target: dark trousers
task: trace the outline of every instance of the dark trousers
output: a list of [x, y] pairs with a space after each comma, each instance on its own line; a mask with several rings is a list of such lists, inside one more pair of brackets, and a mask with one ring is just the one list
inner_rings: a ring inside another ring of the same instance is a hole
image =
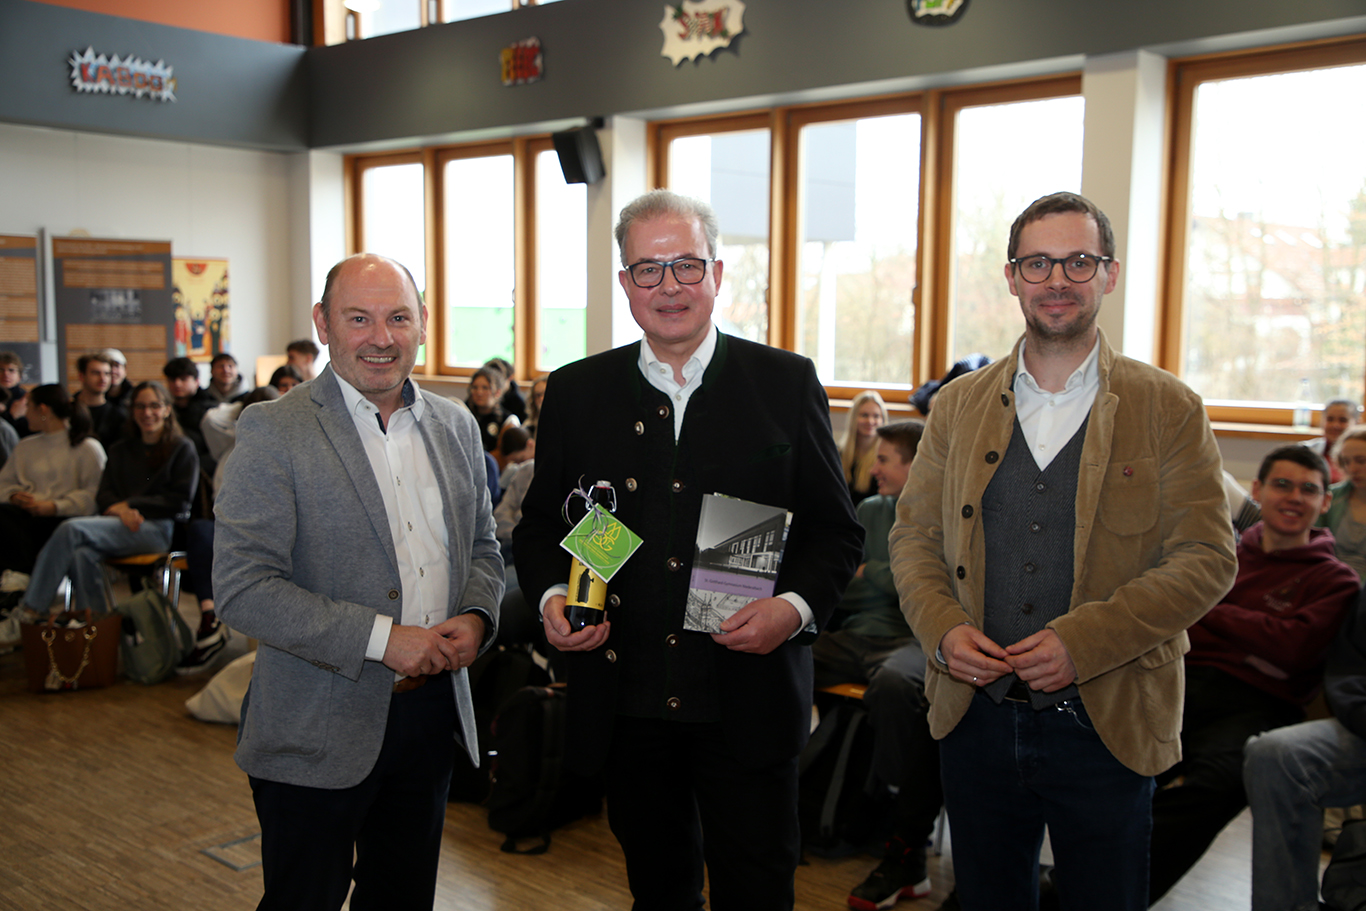
[[442, 675], [416, 690], [392, 697], [383, 744], [374, 769], [356, 786], [333, 791], [250, 778], [261, 831], [265, 892], [257, 911], [335, 911], [342, 906], [354, 877], [355, 886], [350, 903], [351, 911], [430, 911], [434, 902], [437, 867], [455, 744], [456, 711], [449, 676]]
[[1182, 746], [1183, 760], [1159, 778], [1162, 784], [1180, 779], [1178, 783], [1159, 789], [1154, 798], [1150, 898], [1157, 901], [1196, 863], [1219, 833], [1248, 804], [1243, 782], [1243, 746], [1252, 735], [1301, 721], [1303, 709], [1272, 696], [1217, 669], [1198, 665], [1186, 668], [1186, 691], [1183, 715]]
[[863, 700], [874, 727], [874, 771], [884, 784], [898, 788], [895, 806], [894, 833], [908, 845], [919, 846], [930, 837], [943, 802], [939, 746], [930, 733], [928, 722], [928, 703], [924, 693], [926, 656], [914, 638], [894, 639], [862, 636], [845, 630], [821, 633], [812, 647], [817, 687], [847, 682], [868, 684]]
[[188, 525], [186, 539], [186, 548], [190, 587], [198, 601], [213, 600], [212, 574], [214, 530], [215, 526], [213, 519], [192, 519]]
[[31, 575], [38, 554], [58, 525], [67, 517], [55, 516], [35, 516], [11, 503], [0, 503], [0, 572], [7, 569]]
[[1039, 902], [1038, 861], [1046, 825], [1056, 863], [1054, 878], [1063, 911], [1138, 911], [1147, 907], [1148, 854], [1154, 781], [1123, 766], [1100, 741], [1079, 698], [1037, 712], [1027, 703], [1007, 701], [997, 705], [979, 691], [959, 724], [940, 742], [944, 790], [951, 827], [957, 893], [965, 911], [1036, 911]]
[[717, 723], [691, 724], [618, 716], [605, 770], [610, 826], [624, 852], [634, 911], [689, 911], [703, 907], [703, 865], [708, 873], [712, 911], [790, 911], [794, 903], [794, 876], [801, 852], [797, 812], [797, 757], [768, 767], [748, 768], [731, 756]]

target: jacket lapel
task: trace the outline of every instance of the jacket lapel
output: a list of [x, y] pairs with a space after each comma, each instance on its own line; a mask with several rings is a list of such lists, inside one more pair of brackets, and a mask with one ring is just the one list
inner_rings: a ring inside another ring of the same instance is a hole
[[317, 417], [322, 430], [337, 454], [369, 519], [378, 540], [382, 542], [392, 569], [397, 573], [398, 566], [395, 548], [383, 499], [353, 418], [348, 411], [334, 374], [329, 364], [311, 386], [311, 397], [319, 407]]

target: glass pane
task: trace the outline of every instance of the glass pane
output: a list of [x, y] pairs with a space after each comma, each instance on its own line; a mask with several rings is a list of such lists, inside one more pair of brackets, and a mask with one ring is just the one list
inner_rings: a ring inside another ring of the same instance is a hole
[[363, 37], [371, 37], [420, 28], [421, 22], [421, 4], [424, 0], [379, 0], [374, 10], [363, 14], [361, 18]]
[[552, 149], [538, 153], [536, 163], [536, 260], [538, 324], [537, 364], [532, 365], [534, 373], [547, 372], [586, 355], [586, 304], [587, 300], [586, 237], [586, 184], [565, 184], [557, 154]]
[[[997, 359], [1007, 354], [1025, 327], [1016, 299], [1010, 295], [1004, 277], [1010, 224], [1031, 201], [1057, 191], [1080, 192], [1082, 169], [1084, 101], [1079, 95], [1059, 98], [965, 108], [957, 114], [955, 134], [954, 197], [949, 331], [949, 362], [975, 352]], [[1004, 141], [1005, 137], [1036, 136], [1040, 141]]]
[[767, 342], [768, 309], [770, 137], [768, 130], [753, 130], [686, 137], [674, 140], [670, 146], [668, 188], [709, 202], [717, 212], [721, 231], [721, 243], [718, 258], [724, 261], [723, 280], [713, 317], [720, 330], [758, 342]]
[[[1183, 376], [1205, 399], [1265, 403], [1295, 403], [1307, 378], [1309, 401], [1323, 402], [1340, 396], [1361, 402], [1366, 371], [1366, 140], [1366, 117], [1347, 115], [1343, 100], [1366, 98], [1366, 65], [1207, 82], [1197, 88], [1193, 117], [1189, 230], [1185, 267]], [[1313, 129], [1286, 129], [1267, 114], [1276, 111], [1294, 111], [1294, 120]]]
[[512, 0], [446, 0], [444, 8], [445, 21], [450, 22], [480, 17], [488, 15], [510, 11], [513, 6]]
[[808, 125], [800, 134], [800, 246], [796, 318], [796, 350], [812, 358], [824, 383], [909, 385], [911, 377], [919, 179], [920, 116], [910, 114]]
[[513, 360], [514, 293], [515, 289], [513, 156], [497, 156], [450, 160], [443, 172], [445, 241], [443, 252], [446, 277], [444, 303], [446, 317], [444, 327], [445, 367], [477, 367], [495, 356]]
[[[424, 220], [425, 216], [423, 164], [416, 163], [368, 167], [361, 173], [362, 221], [361, 235], [366, 252], [375, 253], [392, 258], [409, 269], [418, 288], [425, 298], [426, 287]], [[419, 352], [418, 364], [425, 364], [425, 344]]]

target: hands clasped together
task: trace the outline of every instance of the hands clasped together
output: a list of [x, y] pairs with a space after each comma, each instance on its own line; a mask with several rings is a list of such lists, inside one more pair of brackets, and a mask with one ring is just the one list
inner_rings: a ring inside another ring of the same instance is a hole
[[1006, 675], [1014, 673], [1032, 689], [1044, 692], [1056, 692], [1076, 681], [1076, 667], [1062, 641], [1052, 629], [1045, 629], [1003, 648], [984, 633], [969, 624], [965, 623], [955, 627], [943, 636], [939, 649], [952, 676], [956, 679], [977, 686], [985, 686]]
[[426, 628], [396, 624], [392, 626], [382, 663], [404, 676], [420, 676], [467, 667], [477, 656], [485, 631], [483, 618], [478, 613], [466, 613], [451, 618], [434, 627]]

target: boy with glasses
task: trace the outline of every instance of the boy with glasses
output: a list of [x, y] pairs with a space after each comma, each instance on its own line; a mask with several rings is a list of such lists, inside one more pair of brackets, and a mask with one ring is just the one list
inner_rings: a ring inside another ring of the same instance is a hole
[[1238, 574], [1230, 592], [1189, 630], [1191, 649], [1187, 655], [1181, 762], [1158, 779], [1163, 788], [1154, 795], [1150, 898], [1158, 901], [1199, 858], [1224, 826], [1248, 804], [1243, 784], [1243, 745], [1251, 735], [1303, 721], [1305, 707], [1321, 689], [1327, 651], [1349, 608], [1358, 595], [1360, 582], [1354, 571], [1335, 557], [1332, 532], [1313, 524], [1329, 508], [1328, 469], [1321, 455], [1294, 443], [1275, 449], [1264, 458], [1251, 493], [1261, 505], [1262, 521], [1242, 534], [1238, 548]]

